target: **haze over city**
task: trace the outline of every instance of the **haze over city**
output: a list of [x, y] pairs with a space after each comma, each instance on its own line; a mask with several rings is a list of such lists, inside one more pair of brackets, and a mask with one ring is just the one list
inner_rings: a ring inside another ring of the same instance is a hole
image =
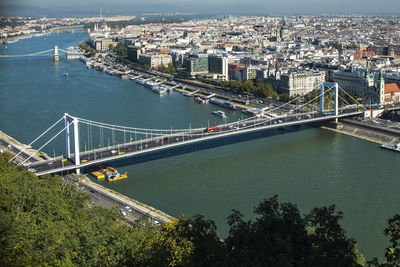
[[54, 14], [58, 16], [76, 16], [93, 15], [98, 14], [99, 7], [103, 8], [104, 15], [114, 15], [119, 14], [123, 15], [144, 13], [149, 12], [182, 12], [198, 14], [223, 14], [246, 15], [252, 14], [256, 15], [273, 14], [309, 14], [324, 13], [331, 14], [336, 13], [351, 14], [379, 14], [394, 15], [399, 14], [399, 8], [398, 1], [394, 0], [377, 1], [367, 0], [343, 1], [345, 0], [331, 1], [305, 0], [301, 1], [291, 0], [276, 0], [264, 1], [260, 0], [242, 1], [235, 0], [231, 1], [226, 0], [218, 1], [204, 0], [206, 1], [192, 1], [174, 0], [168, 1], [152, 0], [144, 2], [140, 1], [117, 0], [111, 2], [102, 0], [98, 1], [93, 0], [81, 1], [77, 0], [65, 1], [35, 0], [5, 0], [0, 3], [0, 9], [4, 16], [8, 14], [39, 16]]
[[0, 266], [98, 266], [375, 266], [400, 266], [400, 208], [399, 181], [400, 151], [400, 16], [398, 0], [303, 0], [204, 0], [200, 1], [162, 0], [0, 0], [0, 217], [1, 241]]

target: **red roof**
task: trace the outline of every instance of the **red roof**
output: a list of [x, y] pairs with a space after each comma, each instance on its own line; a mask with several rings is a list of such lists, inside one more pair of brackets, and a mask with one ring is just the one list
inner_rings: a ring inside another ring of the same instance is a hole
[[394, 100], [391, 98], [387, 98], [383, 101], [388, 102], [392, 102]]
[[171, 49], [152, 49], [149, 51], [160, 53], [168, 53], [172, 51]]
[[372, 51], [356, 51], [358, 52], [354, 53], [354, 59], [361, 59], [362, 57], [369, 56], [373, 56], [376, 54]]
[[384, 92], [385, 94], [394, 93], [400, 93], [400, 90], [397, 84], [395, 83], [391, 83], [389, 84], [385, 84], [384, 87]]

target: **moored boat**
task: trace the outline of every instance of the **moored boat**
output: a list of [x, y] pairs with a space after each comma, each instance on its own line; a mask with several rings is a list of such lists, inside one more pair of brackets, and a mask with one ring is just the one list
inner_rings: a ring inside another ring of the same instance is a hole
[[108, 167], [101, 169], [100, 172], [92, 172], [92, 175], [96, 176], [99, 179], [104, 177], [101, 176], [101, 172], [105, 178], [110, 182], [119, 180], [128, 178], [127, 177], [127, 172], [126, 172], [123, 174], [119, 173], [115, 168], [111, 167]]
[[207, 101], [206, 100], [201, 98], [197, 96], [195, 96], [194, 99], [197, 103], [204, 104], [202, 103], [207, 103]]
[[226, 118], [226, 116], [224, 112], [222, 111], [213, 111], [212, 114], [216, 115], [223, 118]]
[[397, 152], [400, 152], [400, 143], [394, 145], [393, 146], [389, 145], [384, 145], [386, 144], [381, 145], [381, 149], [382, 148], [390, 150]]
[[227, 108], [235, 110], [237, 109], [236, 105], [235, 105], [231, 103], [225, 102], [212, 98], [210, 99], [210, 103], [214, 104]]

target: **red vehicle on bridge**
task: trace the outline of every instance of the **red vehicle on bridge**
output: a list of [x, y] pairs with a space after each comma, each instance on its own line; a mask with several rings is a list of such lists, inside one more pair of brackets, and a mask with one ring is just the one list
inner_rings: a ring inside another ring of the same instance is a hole
[[218, 126], [213, 126], [211, 127], [207, 127], [205, 130], [205, 132], [209, 133], [212, 132], [218, 132], [220, 130]]

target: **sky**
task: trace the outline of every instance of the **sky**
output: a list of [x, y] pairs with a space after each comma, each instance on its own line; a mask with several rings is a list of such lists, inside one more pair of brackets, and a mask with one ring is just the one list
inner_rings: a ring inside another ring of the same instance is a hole
[[51, 13], [55, 14], [64, 13], [68, 15], [76, 13], [78, 17], [80, 13], [88, 13], [95, 15], [99, 13], [100, 6], [102, 6], [104, 15], [114, 15], [118, 14], [125, 15], [137, 15], [141, 13], [154, 12], [186, 12], [200, 14], [222, 14], [244, 15], [255, 14], [259, 15], [276, 14], [282, 15], [299, 14], [320, 14], [324, 13], [333, 14], [381, 14], [400, 15], [400, 0], [195, 0], [169, 0], [167, 1], [157, 0], [62, 0], [0, 0], [0, 10], [2, 14], [21, 13]]

